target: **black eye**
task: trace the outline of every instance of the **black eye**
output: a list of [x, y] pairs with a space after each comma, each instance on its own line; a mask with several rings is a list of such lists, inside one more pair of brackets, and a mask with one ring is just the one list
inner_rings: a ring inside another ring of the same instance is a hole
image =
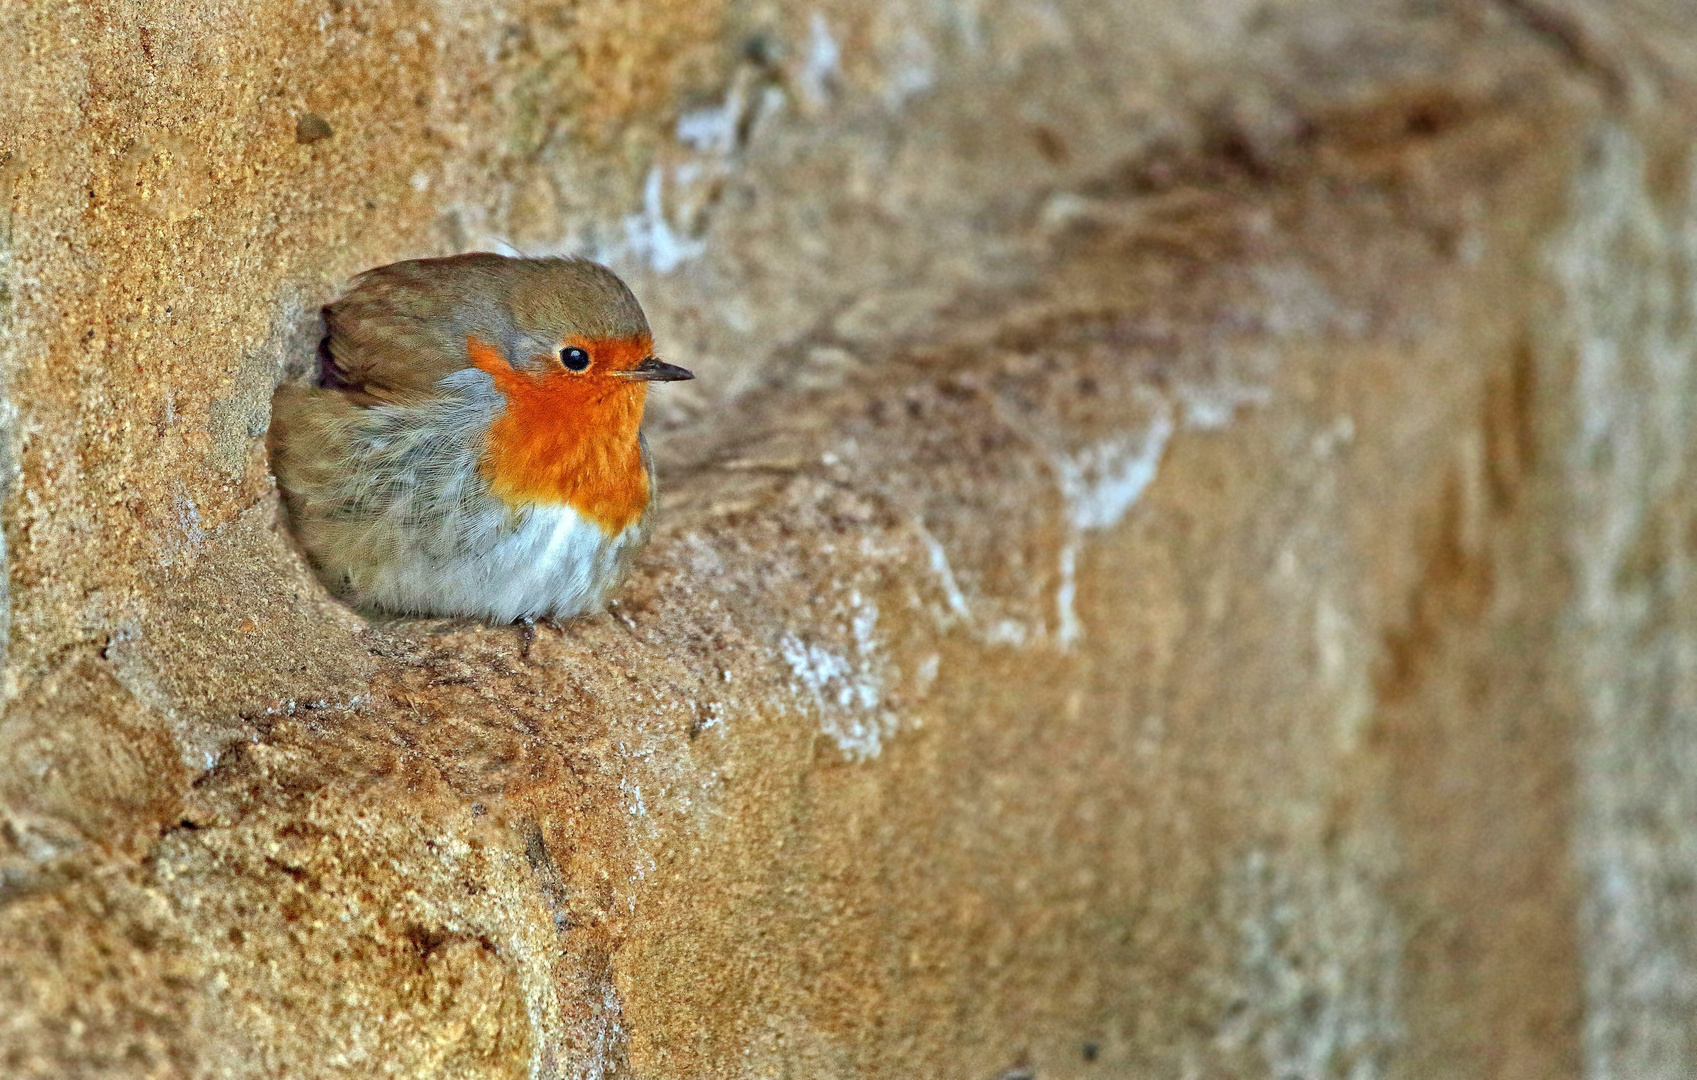
[[576, 347], [561, 348], [559, 355], [561, 362], [565, 368], [572, 371], [579, 372], [586, 370], [590, 363], [590, 356], [584, 349]]

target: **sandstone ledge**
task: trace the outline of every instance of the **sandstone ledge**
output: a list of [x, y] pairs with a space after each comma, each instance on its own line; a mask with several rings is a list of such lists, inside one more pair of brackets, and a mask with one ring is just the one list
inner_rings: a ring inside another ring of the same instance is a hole
[[[0, 1070], [11, 1076], [1676, 1076], [1695, 1062], [1688, 984], [1697, 938], [1669, 905], [1683, 879], [1688, 674], [1692, 375], [1688, 19], [1639, 43], [1648, 7], [1583, 18], [1524, 3], [1473, 8], [1154, 5], [1138, 19], [1084, 5], [977, 5], [983, 34], [892, 5], [759, 13], [659, 2], [499, 13], [376, 3], [260, 30], [265, 9], [1, 15], [10, 46], [58, 58], [14, 79], [24, 105], [0, 123], [13, 210], [6, 233], [10, 624], [0, 762]], [[640, 573], [611, 615], [542, 634], [527, 657], [509, 629], [355, 616], [324, 596], [282, 531], [262, 452], [269, 390], [297, 370], [313, 304], [361, 265], [477, 242], [484, 227], [526, 242], [600, 245], [630, 271], [680, 360], [699, 349], [705, 389], [655, 416], [665, 514]], [[323, 119], [334, 134], [298, 143], [272, 95]]]

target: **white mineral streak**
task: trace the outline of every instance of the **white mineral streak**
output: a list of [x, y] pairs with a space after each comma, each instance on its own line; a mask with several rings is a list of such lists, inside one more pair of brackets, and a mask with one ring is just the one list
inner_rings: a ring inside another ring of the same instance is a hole
[[969, 597], [954, 571], [945, 547], [921, 522], [914, 523], [930, 573], [941, 592], [946, 608], [937, 621], [942, 629], [961, 623], [986, 644], [1017, 647], [1046, 641], [1069, 649], [1083, 637], [1083, 626], [1077, 614], [1079, 560], [1086, 535], [1119, 526], [1154, 481], [1168, 445], [1182, 421], [1186, 430], [1213, 432], [1227, 427], [1241, 408], [1265, 405], [1272, 393], [1264, 386], [1218, 382], [1180, 385], [1172, 398], [1149, 391], [1150, 419], [1138, 432], [1112, 437], [1074, 451], [1050, 450], [1049, 458], [1064, 505], [1064, 538], [1058, 554], [1054, 634], [1039, 617], [1032, 626], [1018, 618], [997, 617], [995, 598]]
[[1248, 406], [1263, 406], [1271, 400], [1271, 391], [1265, 386], [1244, 386], [1228, 383], [1209, 385], [1183, 385], [1178, 388], [1178, 396], [1183, 406], [1184, 423], [1187, 429], [1202, 431], [1215, 431], [1224, 429], [1230, 424], [1239, 409]]
[[626, 1033], [622, 1024], [622, 1003], [610, 978], [601, 988], [601, 994], [590, 1025], [591, 1050], [589, 1059], [578, 1073], [585, 1080], [605, 1080], [614, 1075], [617, 1068], [617, 1052], [626, 1045]]
[[863, 761], [879, 756], [885, 738], [894, 733], [897, 719], [884, 704], [884, 688], [888, 665], [875, 634], [879, 612], [876, 604], [855, 591], [850, 595], [849, 635], [852, 641], [851, 651], [839, 652], [804, 640], [793, 634], [786, 634], [780, 642], [780, 652], [798, 683], [797, 692], [804, 693], [815, 709], [823, 732], [832, 738], [847, 759]]
[[705, 240], [684, 235], [675, 227], [666, 213], [664, 191], [666, 171], [657, 164], [650, 169], [644, 185], [641, 209], [624, 219], [625, 254], [645, 262], [658, 274], [669, 274], [685, 263], [706, 253]]
[[1668, 506], [1688, 500], [1694, 479], [1693, 415], [1697, 412], [1697, 217], [1690, 188], [1666, 211], [1653, 200], [1642, 146], [1627, 132], [1611, 128], [1600, 135], [1593, 161], [1575, 186], [1570, 226], [1551, 250], [1550, 271], [1563, 293], [1540, 344], [1556, 364], [1574, 357], [1578, 424], [1566, 464], [1572, 502], [1568, 539], [1576, 578], [1568, 628], [1573, 637], [1586, 716], [1578, 741], [1579, 803], [1574, 841], [1576, 862], [1587, 879], [1581, 914], [1586, 1010], [1583, 1035], [1585, 1075], [1593, 1080], [1673, 1080], [1697, 1076], [1697, 938], [1688, 895], [1697, 875], [1697, 566]]
[[1077, 453], [1058, 457], [1054, 466], [1067, 507], [1068, 521], [1079, 532], [1106, 529], [1117, 525], [1153, 481], [1166, 446], [1174, 430], [1172, 410], [1163, 402], [1147, 428], [1140, 435], [1106, 440]]
[[926, 35], [914, 25], [904, 23], [888, 50], [887, 68], [883, 95], [887, 106], [893, 111], [902, 108], [910, 99], [931, 89], [937, 78], [937, 61], [936, 50]]
[[[11, 608], [9, 557], [4, 531], [0, 529], [0, 672], [4, 672], [4, 681], [0, 685], [0, 712], [16, 692], [14, 673], [7, 661], [7, 644], [10, 638]], [[17, 441], [18, 411], [9, 399], [0, 398], [0, 504], [8, 496], [14, 481], [15, 469], [13, 448]], [[4, 333], [4, 313], [0, 311], [0, 334]]]
[[177, 486], [180, 493], [172, 499], [172, 513], [177, 526], [177, 535], [162, 539], [157, 557], [161, 565], [168, 567], [192, 560], [209, 536], [199, 509], [185, 487], [179, 482]]
[[437, 913], [436, 918], [448, 926], [469, 917], [473, 925], [507, 927], [499, 942], [502, 955], [511, 958], [524, 1002], [532, 1039], [528, 1073], [532, 1080], [604, 1080], [615, 1075], [628, 1039], [620, 998], [612, 978], [583, 971], [562, 947], [563, 911], [538, 888], [538, 873], [520, 850], [502, 849], [495, 857], [500, 864], [499, 885], [485, 901], [472, 901], [465, 907]]
[[951, 618], [964, 622], [971, 622], [971, 610], [954, 574], [945, 549], [937, 539], [920, 523], [916, 523], [916, 531], [926, 549], [929, 567], [941, 590]]
[[1173, 409], [1163, 398], [1154, 417], [1140, 436], [1110, 439], [1073, 454], [1057, 454], [1053, 465], [1066, 507], [1068, 534], [1059, 554], [1059, 584], [1057, 588], [1057, 642], [1066, 648], [1074, 644], [1082, 637], [1082, 626], [1076, 614], [1076, 578], [1079, 547], [1084, 533], [1116, 527], [1152, 483], [1174, 429]]
[[1222, 1018], [1209, 1053], [1230, 1071], [1259, 1067], [1254, 1074], [1293, 1080], [1373, 1080], [1388, 1075], [1388, 1062], [1404, 1031], [1399, 1015], [1402, 939], [1392, 910], [1366, 873], [1292, 853], [1253, 851], [1225, 882], [1223, 906], [1235, 925], [1238, 945], [1236, 968], [1222, 981]]
[[841, 72], [841, 49], [823, 13], [815, 12], [810, 17], [808, 43], [804, 62], [796, 78], [796, 82], [805, 103], [816, 108], [828, 104], [834, 94]]
[[560, 951], [558, 933], [553, 917], [537, 894], [534, 874], [522, 854], [508, 849], [494, 855], [500, 865], [500, 886], [490, 900], [505, 915], [497, 924], [512, 928], [500, 943], [502, 954], [509, 957], [516, 971], [531, 1035], [531, 1056], [528, 1069], [531, 1080], [551, 1080], [559, 1075], [559, 1061], [570, 1054], [565, 1036], [557, 1019], [562, 1015], [561, 986], [555, 970]]
[[[13, 352], [20, 340], [11, 308], [18, 302], [19, 284], [16, 280], [16, 265], [11, 250], [10, 221], [0, 232], [0, 505], [8, 498], [16, 476], [16, 447], [19, 441], [19, 411], [5, 393], [8, 376], [20, 359]], [[0, 712], [14, 693], [13, 674], [7, 661], [7, 644], [10, 638], [11, 608], [9, 558], [4, 531], [0, 529], [0, 672], [4, 672], [4, 683], [0, 685]], [[0, 194], [9, 195], [11, 185], [0, 176]]]

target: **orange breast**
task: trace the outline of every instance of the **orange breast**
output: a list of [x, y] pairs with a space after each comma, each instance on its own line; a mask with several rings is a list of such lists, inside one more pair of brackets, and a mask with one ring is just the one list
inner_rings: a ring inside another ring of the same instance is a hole
[[514, 370], [497, 349], [474, 339], [467, 344], [473, 366], [489, 373], [506, 399], [507, 409], [492, 422], [482, 468], [494, 494], [510, 506], [567, 504], [612, 536], [639, 520], [650, 500], [650, 482], [640, 454], [639, 433], [645, 402], [645, 386], [639, 382], [558, 374], [534, 374]]

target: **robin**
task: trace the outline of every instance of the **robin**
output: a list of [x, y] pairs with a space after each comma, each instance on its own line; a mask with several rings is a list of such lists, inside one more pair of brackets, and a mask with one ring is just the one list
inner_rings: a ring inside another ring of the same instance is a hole
[[296, 533], [332, 591], [358, 606], [410, 614], [478, 617], [500, 623], [569, 618], [601, 610], [651, 533], [655, 489], [653, 467], [641, 426], [648, 383], [693, 379], [690, 371], [655, 358], [646, 316], [624, 281], [602, 265], [578, 258], [514, 258], [478, 253], [397, 263], [362, 273], [343, 297], [322, 310], [325, 324], [316, 387], [284, 386], [276, 394], [272, 432], [273, 465]]

